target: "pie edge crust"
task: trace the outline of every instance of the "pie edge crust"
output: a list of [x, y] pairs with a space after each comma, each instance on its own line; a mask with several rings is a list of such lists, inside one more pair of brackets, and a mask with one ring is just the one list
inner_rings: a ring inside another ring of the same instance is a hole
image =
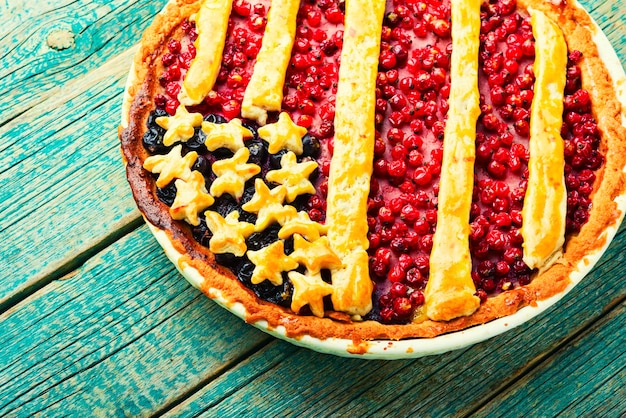
[[518, 7], [525, 8], [529, 6], [542, 11], [559, 24], [564, 33], [567, 43], [584, 54], [580, 64], [584, 89], [589, 91], [593, 107], [592, 111], [602, 135], [600, 147], [606, 158], [605, 164], [597, 171], [589, 220], [577, 235], [569, 237], [562, 257], [548, 269], [535, 276], [529, 285], [507, 291], [484, 302], [474, 314], [445, 322], [427, 321], [402, 325], [385, 325], [374, 321], [352, 322], [348, 315], [336, 312], [327, 312], [328, 317], [301, 316], [277, 305], [261, 300], [249, 289], [239, 282], [230, 270], [216, 263], [213, 254], [194, 240], [188, 225], [171, 219], [168, 207], [155, 197], [152, 175], [143, 169], [143, 161], [149, 156], [138, 139], [144, 134], [146, 119], [153, 106], [152, 98], [158, 81], [156, 76], [162, 69], [159, 52], [176, 31], [182, 21], [198, 10], [199, 3], [195, 0], [172, 0], [156, 17], [153, 23], [144, 34], [127, 82], [123, 108], [122, 123], [118, 131], [128, 178], [136, 203], [146, 221], [151, 227], [164, 232], [167, 238], [166, 253], [173, 251], [180, 256], [176, 267], [187, 277], [183, 270], [193, 268], [204, 279], [202, 283], [191, 282], [210, 298], [222, 298], [228, 307], [240, 303], [245, 307], [245, 320], [249, 323], [266, 321], [268, 330], [283, 327], [286, 337], [298, 340], [306, 335], [323, 340], [329, 338], [341, 338], [354, 341], [355, 353], [367, 352], [365, 341], [378, 339], [397, 340], [408, 338], [429, 338], [481, 324], [515, 313], [521, 308], [564, 292], [569, 285], [579, 263], [586, 264], [593, 255], [601, 253], [607, 244], [608, 230], [619, 226], [623, 213], [618, 207], [617, 198], [626, 193], [626, 177], [623, 170], [626, 153], [626, 129], [620, 122], [626, 119], [626, 113], [616, 95], [611, 77], [599, 54], [598, 48], [593, 38], [595, 33], [600, 30], [579, 4], [569, 4], [559, 7], [547, 2], [532, 0], [518, 0]]

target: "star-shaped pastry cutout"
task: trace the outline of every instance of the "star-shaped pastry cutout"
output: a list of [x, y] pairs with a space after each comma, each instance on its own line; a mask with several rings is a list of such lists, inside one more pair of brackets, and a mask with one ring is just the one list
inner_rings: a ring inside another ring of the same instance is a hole
[[333, 293], [333, 286], [323, 281], [320, 274], [307, 271], [305, 275], [295, 271], [290, 271], [288, 276], [292, 283], [294, 289], [293, 292], [291, 307], [292, 311], [298, 313], [302, 307], [308, 304], [312, 313], [318, 317], [324, 317], [324, 297]]
[[281, 239], [285, 239], [295, 234], [298, 234], [306, 238], [309, 242], [313, 242], [320, 238], [321, 235], [326, 235], [328, 228], [327, 226], [310, 220], [308, 213], [305, 211], [299, 211], [297, 216], [290, 219], [282, 226], [278, 233], [278, 237]]
[[317, 274], [323, 269], [332, 269], [342, 267], [342, 261], [330, 247], [328, 238], [324, 236], [312, 242], [306, 240], [301, 236], [295, 233], [294, 238], [294, 251], [289, 255], [294, 259], [305, 266], [312, 274]]
[[302, 154], [303, 148], [302, 139], [307, 132], [306, 128], [296, 125], [287, 113], [281, 112], [276, 123], [266, 125], [258, 129], [258, 136], [269, 143], [268, 151], [274, 155], [282, 149], [286, 149], [292, 151], [298, 155]]
[[206, 121], [202, 122], [202, 131], [206, 134], [205, 145], [210, 152], [220, 148], [226, 148], [234, 152], [244, 147], [243, 139], [253, 137], [253, 133], [248, 129], [243, 127], [240, 119], [235, 118], [227, 123], [223, 123], [219, 124]]
[[231, 253], [238, 257], [243, 256], [246, 252], [247, 246], [244, 240], [254, 232], [254, 225], [246, 222], [239, 222], [239, 211], [230, 212], [224, 219], [219, 213], [212, 211], [206, 211], [205, 214], [207, 226], [211, 231], [213, 235], [209, 242], [209, 249], [215, 254]]
[[198, 217], [198, 213], [214, 204], [214, 198], [208, 194], [205, 185], [205, 181], [203, 175], [198, 171], [192, 171], [187, 181], [178, 179], [175, 183], [177, 190], [175, 199], [169, 211], [173, 219], [180, 220], [185, 220], [189, 223], [195, 226], [199, 225], [200, 221]]
[[281, 239], [257, 251], [247, 251], [248, 258], [255, 264], [255, 268], [251, 277], [252, 284], [258, 284], [268, 279], [273, 285], [278, 286], [283, 283], [282, 272], [296, 269], [298, 266], [298, 262], [294, 260], [289, 256], [284, 254], [284, 244]]
[[179, 105], [174, 116], [166, 116], [158, 117], [154, 120], [157, 124], [166, 130], [163, 140], [164, 146], [169, 146], [177, 142], [185, 142], [194, 136], [194, 128], [202, 125], [203, 117], [201, 113], [189, 113], [183, 105]]
[[147, 170], [153, 173], [160, 173], [155, 185], [161, 188], [165, 187], [173, 180], [177, 178], [184, 180], [188, 179], [191, 173], [191, 169], [197, 158], [198, 154], [194, 151], [187, 153], [184, 158], [181, 156], [182, 146], [178, 145], [171, 149], [169, 153], [165, 155], [156, 155], [148, 157], [144, 162], [143, 167]]
[[290, 202], [294, 201], [298, 195], [305, 194], [315, 194], [315, 188], [309, 180], [309, 176], [318, 166], [317, 162], [313, 161], [298, 163], [296, 155], [291, 151], [284, 154], [281, 158], [281, 169], [269, 171], [266, 176], [267, 180], [274, 183], [280, 184], [286, 187], [287, 191], [287, 201]]
[[255, 224], [256, 231], [262, 231], [273, 222], [276, 221], [282, 226], [289, 220], [297, 215], [296, 209], [290, 205], [282, 206], [286, 195], [286, 188], [283, 186], [278, 186], [271, 190], [267, 186], [261, 178], [255, 179], [255, 193], [251, 200], [242, 206], [245, 211], [257, 214], [257, 220]]
[[226, 159], [213, 162], [212, 169], [217, 176], [211, 185], [210, 190], [211, 194], [216, 197], [221, 196], [224, 192], [229, 194], [239, 201], [242, 196], [245, 188], [245, 182], [261, 171], [260, 165], [246, 163], [249, 157], [250, 152], [248, 148], [244, 147], [236, 152], [233, 157]]

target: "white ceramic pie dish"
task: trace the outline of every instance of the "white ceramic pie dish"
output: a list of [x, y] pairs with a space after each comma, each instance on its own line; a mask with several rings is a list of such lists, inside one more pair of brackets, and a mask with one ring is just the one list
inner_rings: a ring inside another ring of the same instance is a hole
[[[570, 283], [564, 291], [552, 297], [537, 302], [536, 305], [523, 307], [514, 314], [483, 324], [431, 338], [415, 338], [396, 341], [390, 340], [378, 340], [368, 341], [364, 351], [361, 344], [356, 351], [353, 341], [349, 339], [337, 338], [320, 339], [305, 335], [295, 338], [289, 337], [283, 327], [270, 327], [266, 321], [261, 320], [250, 324], [266, 332], [294, 344], [321, 352], [340, 356], [370, 359], [393, 359], [414, 358], [442, 353], [466, 347], [498, 335], [532, 319], [559, 301], [590, 272], [609, 246], [626, 212], [626, 192], [615, 199], [620, 215], [616, 223], [607, 227], [604, 232], [605, 244], [583, 258], [569, 277]], [[151, 231], [164, 250], [166, 255], [186, 279], [196, 288], [203, 289], [219, 304], [234, 314], [245, 320], [248, 314], [244, 305], [240, 303], [234, 303], [225, 298], [220, 290], [206, 286], [202, 275], [198, 271], [181, 260], [182, 254], [174, 248], [166, 232], [146, 221]], [[598, 48], [600, 56], [609, 71], [618, 100], [626, 107], [626, 75], [620, 61], [605, 35], [594, 21], [596, 32], [593, 39]], [[127, 117], [131, 102], [127, 87], [135, 83], [135, 70], [131, 67], [122, 110], [122, 127], [128, 127]], [[622, 112], [622, 125], [626, 126], [626, 118]], [[355, 351], [364, 352], [360, 354], [354, 354]]]

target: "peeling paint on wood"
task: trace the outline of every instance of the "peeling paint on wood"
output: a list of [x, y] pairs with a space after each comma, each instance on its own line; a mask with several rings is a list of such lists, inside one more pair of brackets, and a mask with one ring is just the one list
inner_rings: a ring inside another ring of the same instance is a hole
[[[465, 350], [422, 359], [388, 362], [337, 358], [302, 349], [266, 336], [212, 303], [181, 278], [144, 226], [125, 235], [140, 219], [126, 183], [116, 137], [125, 78], [140, 35], [167, 0], [43, 0], [0, 0], [0, 243], [0, 309], [8, 299], [22, 300], [0, 316], [0, 415], [119, 415], [144, 416], [167, 411], [173, 416], [364, 416], [373, 415], [398, 416], [503, 415], [532, 415], [536, 413], [599, 416], [625, 413], [624, 298], [626, 294], [626, 233], [624, 227], [596, 269], [562, 301], [533, 322]], [[622, 1], [582, 0], [614, 45], [622, 62], [626, 62], [626, 10]], [[77, 270], [64, 274], [78, 254], [91, 254], [104, 247]], [[24, 290], [46, 282], [51, 276], [60, 278], [24, 299]]]

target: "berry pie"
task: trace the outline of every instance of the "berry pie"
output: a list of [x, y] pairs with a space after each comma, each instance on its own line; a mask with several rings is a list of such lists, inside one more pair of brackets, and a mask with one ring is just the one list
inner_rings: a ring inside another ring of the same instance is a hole
[[348, 352], [365, 353], [370, 342], [431, 338], [494, 321], [565, 292], [584, 264], [594, 264], [622, 219], [621, 196], [625, 194], [626, 133], [623, 110], [625, 78], [620, 63], [595, 23], [574, 0], [171, 0], [144, 34], [129, 76], [119, 134], [129, 182], [139, 210], [173, 262], [196, 287], [253, 323], [295, 341], [338, 339], [352, 341]]

